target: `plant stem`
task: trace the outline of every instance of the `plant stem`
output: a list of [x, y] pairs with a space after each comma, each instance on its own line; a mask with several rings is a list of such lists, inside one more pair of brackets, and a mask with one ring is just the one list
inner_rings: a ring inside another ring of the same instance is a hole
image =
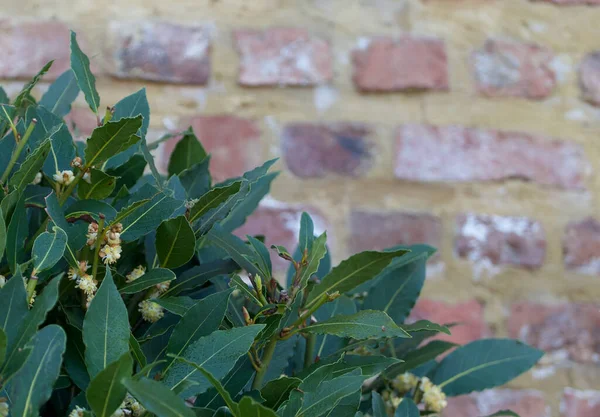
[[316, 335], [314, 334], [309, 334], [306, 339], [306, 346], [304, 358], [304, 367], [305, 369], [314, 363], [314, 350], [316, 343]]
[[36, 118], [32, 120], [27, 129], [23, 138], [18, 142], [17, 147], [14, 152], [0, 180], [0, 183], [4, 184], [9, 175], [21, 154], [30, 137], [32, 132], [34, 129], [37, 122]]
[[272, 360], [278, 340], [278, 336], [276, 333], [270, 340], [264, 349], [260, 368], [257, 372], [253, 381], [251, 389], [260, 389], [269, 366], [271, 360]]
[[300, 316], [290, 327], [300, 327], [305, 321], [311, 317], [313, 313], [317, 311], [321, 306], [330, 301], [334, 301], [332, 300], [338, 297], [337, 296], [326, 294], [328, 293], [323, 293], [313, 304], [311, 308], [302, 314]]
[[96, 237], [96, 245], [94, 253], [92, 273], [92, 277], [96, 278], [97, 271], [99, 258], [99, 253], [103, 242], [104, 232], [104, 225], [105, 219], [104, 215], [100, 214], [100, 217], [98, 227], [98, 231]]

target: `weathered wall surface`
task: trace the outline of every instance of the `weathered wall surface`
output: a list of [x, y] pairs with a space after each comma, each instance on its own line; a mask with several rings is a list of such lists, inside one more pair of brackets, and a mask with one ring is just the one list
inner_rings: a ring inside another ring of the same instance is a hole
[[[153, 136], [192, 125], [212, 155], [218, 178], [236, 175], [270, 157], [281, 157], [281, 173], [270, 198], [244, 229], [248, 233], [268, 233], [272, 241], [293, 247], [299, 212], [307, 208], [330, 233], [336, 261], [355, 251], [425, 241], [441, 249], [431, 265], [431, 277], [414, 315], [443, 322], [462, 321], [469, 325], [456, 328], [454, 340], [464, 342], [486, 335], [518, 337], [549, 352], [542, 366], [511, 384], [510, 389], [455, 400], [445, 416], [479, 416], [501, 407], [514, 407], [525, 417], [553, 416], [578, 417], [600, 416], [600, 385], [600, 87], [600, 0], [310, 0], [302, 1], [272, 0], [80, 1], [2, 0], [0, 10], [0, 77], [12, 92], [50, 58], [58, 59], [54, 77], [68, 66], [68, 27], [77, 30], [97, 70], [103, 105], [108, 105], [146, 85], [151, 103]], [[83, 136], [95, 123], [81, 100], [72, 118]], [[165, 144], [158, 153], [163, 169], [173, 144]]]

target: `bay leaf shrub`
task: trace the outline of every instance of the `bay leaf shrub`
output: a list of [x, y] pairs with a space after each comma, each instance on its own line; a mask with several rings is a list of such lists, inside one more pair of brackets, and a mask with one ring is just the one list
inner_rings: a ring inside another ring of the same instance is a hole
[[[143, 89], [102, 110], [89, 60], [71, 33], [71, 68], [55, 80], [38, 101], [31, 92], [53, 63], [49, 62], [12, 100], [0, 88], [0, 415], [19, 417], [52, 416], [216, 417], [420, 416], [441, 413], [449, 398], [505, 384], [533, 366], [543, 353], [512, 339], [486, 339], [460, 346], [434, 338], [439, 333], [451, 334], [452, 323], [406, 322], [425, 281], [427, 260], [435, 251], [425, 244], [357, 253], [332, 268], [326, 233], [316, 234], [311, 216], [301, 215], [297, 248], [266, 247], [262, 236], [239, 237], [234, 233], [257, 207], [277, 176], [271, 160], [239, 177], [215, 184], [210, 173], [210, 157], [191, 129], [173, 135], [181, 137], [169, 160], [167, 177], [158, 172], [151, 153], [168, 135], [153, 144], [146, 141], [151, 112]], [[99, 124], [84, 142], [74, 141], [64, 118], [81, 93]], [[274, 275], [271, 252], [290, 262], [286, 277]], [[515, 415], [501, 410], [495, 415]]]

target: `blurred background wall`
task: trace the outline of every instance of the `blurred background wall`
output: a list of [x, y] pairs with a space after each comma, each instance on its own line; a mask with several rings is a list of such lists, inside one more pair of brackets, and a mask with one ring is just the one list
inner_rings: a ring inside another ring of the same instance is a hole
[[[68, 28], [76, 30], [95, 68], [103, 105], [109, 106], [145, 85], [151, 105], [151, 138], [192, 125], [206, 148], [213, 153], [212, 165], [218, 179], [240, 174], [271, 157], [280, 157], [277, 167], [281, 172], [268, 198], [242, 232], [268, 235], [269, 241], [294, 248], [301, 210], [312, 213], [320, 229], [327, 229], [336, 262], [356, 251], [424, 241], [440, 249], [432, 261], [424, 296], [412, 316], [442, 322], [461, 322], [450, 339], [462, 343], [489, 335], [518, 337], [549, 352], [541, 365], [506, 389], [455, 399], [444, 416], [470, 417], [508, 406], [528, 417], [557, 416], [588, 417], [600, 416], [600, 380], [600, 178], [597, 174], [600, 157], [600, 0], [250, 0], [101, 1], [83, 0], [4, 0], [0, 2], [0, 81], [12, 94], [49, 59], [57, 60], [50, 75], [55, 77], [68, 67]], [[69, 120], [83, 139], [94, 127], [95, 120], [80, 96]], [[157, 153], [162, 170], [175, 143], [165, 143]]]

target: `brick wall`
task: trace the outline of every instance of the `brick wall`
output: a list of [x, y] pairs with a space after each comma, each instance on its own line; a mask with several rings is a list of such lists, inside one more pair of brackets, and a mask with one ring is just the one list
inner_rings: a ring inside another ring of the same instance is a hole
[[[266, 159], [279, 156], [281, 173], [272, 194], [244, 229], [251, 234], [269, 231], [272, 240], [293, 247], [300, 210], [309, 210], [318, 219], [318, 229], [328, 228], [337, 262], [353, 251], [424, 241], [441, 249], [432, 262], [424, 299], [417, 305], [414, 316], [468, 323], [455, 331], [454, 339], [463, 342], [487, 335], [518, 337], [547, 351], [543, 364], [504, 390], [456, 399], [446, 416], [483, 415], [497, 405], [516, 407], [524, 417], [548, 416], [583, 417], [599, 416], [600, 378], [600, 177], [597, 173], [600, 157], [600, 0], [308, 0], [300, 2], [279, 0], [69, 1], [4, 0], [0, 12], [0, 80], [12, 93], [50, 58], [58, 59], [52, 77], [68, 66], [68, 27], [78, 31], [97, 71], [103, 106], [146, 85], [152, 106], [151, 137], [192, 125], [213, 156], [217, 178], [236, 175]], [[80, 100], [71, 119], [83, 138], [95, 123]], [[158, 154], [163, 169], [174, 143], [167, 143]]]

